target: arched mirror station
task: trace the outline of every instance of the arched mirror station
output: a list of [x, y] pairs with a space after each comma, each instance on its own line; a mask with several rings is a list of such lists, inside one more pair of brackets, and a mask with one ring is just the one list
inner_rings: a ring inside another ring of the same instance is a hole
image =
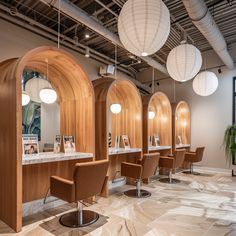
[[144, 153], [160, 152], [161, 155], [167, 155], [171, 152], [171, 148], [172, 136], [171, 137], [172, 129], [172, 116], [171, 105], [168, 98], [164, 93], [160, 92], [155, 93], [150, 95], [147, 95], [142, 98], [143, 102], [143, 149]]
[[176, 104], [177, 103], [172, 104], [172, 131], [173, 129], [172, 138], [172, 146], [173, 152], [175, 149], [179, 149], [184, 148], [188, 150], [190, 147], [190, 135], [191, 129], [190, 110], [189, 105], [184, 101], [180, 101], [180, 102]]
[[1, 62], [0, 67], [0, 111], [5, 114], [0, 120], [0, 126], [1, 130], [0, 135], [1, 144], [0, 153], [0, 179], [7, 180], [7, 183], [0, 180], [0, 192], [5, 192], [0, 197], [0, 219], [6, 223], [17, 232], [21, 230], [22, 224], [22, 203], [44, 198], [49, 186], [50, 176], [55, 175], [70, 179], [76, 162], [93, 161], [95, 152], [94, 125], [94, 93], [92, 84], [84, 71], [75, 58], [63, 50], [51, 47], [40, 47], [30, 51], [20, 58], [11, 59]]
[[[110, 163], [109, 168], [109, 186], [111, 187], [123, 181], [120, 175], [121, 162], [126, 161], [135, 163], [142, 153], [142, 101], [139, 92], [136, 87], [131, 81], [122, 79], [102, 78], [93, 81], [95, 96], [95, 107], [96, 111], [95, 124], [95, 149], [96, 159], [109, 159]], [[107, 185], [107, 191], [109, 188]], [[108, 196], [108, 190], [106, 194]]]

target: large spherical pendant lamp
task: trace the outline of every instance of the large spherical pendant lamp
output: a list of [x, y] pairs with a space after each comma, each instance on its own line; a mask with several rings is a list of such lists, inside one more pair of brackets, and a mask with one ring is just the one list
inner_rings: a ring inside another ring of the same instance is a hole
[[189, 80], [193, 78], [199, 71], [201, 67], [202, 63], [202, 58], [201, 53], [195, 46], [188, 44], [184, 43], [172, 49], [168, 56], [167, 61], [167, 69], [170, 76], [175, 80], [180, 82], [184, 82]]
[[22, 92], [22, 106], [26, 106], [30, 101], [30, 97], [27, 92], [23, 91]]
[[49, 88], [44, 88], [40, 90], [39, 95], [39, 96], [42, 101], [43, 102], [47, 104], [51, 104], [55, 102], [57, 99], [57, 94], [55, 90], [51, 88], [47, 87]]
[[170, 17], [169, 10], [161, 0], [128, 0], [124, 5], [122, 9], [118, 18], [118, 31], [120, 39], [125, 48], [129, 51], [135, 55], [140, 56], [145, 56], [153, 54], [159, 50], [163, 46], [167, 39], [170, 32]]
[[111, 112], [115, 114], [116, 114], [120, 113], [122, 108], [120, 104], [118, 103], [113, 103], [115, 104], [111, 104], [110, 109]]
[[201, 96], [208, 96], [212, 94], [217, 90], [218, 84], [218, 79], [216, 75], [212, 72], [208, 71], [203, 71], [205, 72], [201, 72], [194, 78], [193, 83], [193, 89], [195, 93]]

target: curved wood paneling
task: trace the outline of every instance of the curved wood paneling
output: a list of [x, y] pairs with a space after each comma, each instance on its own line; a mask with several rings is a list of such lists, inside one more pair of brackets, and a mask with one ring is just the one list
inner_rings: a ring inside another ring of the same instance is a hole
[[[95, 142], [96, 155], [96, 159], [108, 159], [108, 140], [109, 124], [111, 129], [112, 137], [112, 143], [114, 146], [115, 135], [121, 135], [126, 134], [129, 136], [131, 147], [138, 148], [142, 148], [142, 105], [141, 98], [139, 92], [136, 87], [131, 81], [127, 80], [119, 79], [115, 80], [111, 78], [103, 78], [93, 81], [95, 93], [96, 114], [95, 123], [96, 131], [95, 129], [96, 144]], [[121, 103], [122, 109], [120, 113], [116, 115], [110, 112], [110, 105], [113, 103]]]
[[[160, 138], [160, 145], [165, 146], [171, 146], [171, 142], [172, 140], [171, 136], [172, 130], [172, 123], [171, 106], [168, 98], [164, 93], [160, 92], [156, 92], [156, 93], [149, 95], [145, 96], [142, 98], [143, 102], [143, 149], [145, 153], [148, 153], [148, 136], [158, 134]], [[155, 112], [155, 116], [153, 120], [148, 119], [148, 111], [153, 111]]]
[[190, 136], [191, 126], [190, 109], [188, 104], [184, 101], [180, 101], [179, 103], [173, 103], [172, 106], [172, 122], [173, 132], [172, 141], [173, 149], [174, 151], [176, 147], [176, 143], [178, 142], [178, 136], [180, 136], [183, 144], [190, 144]]
[[1, 145], [0, 154], [0, 218], [16, 231], [20, 231], [22, 224], [22, 133], [21, 82], [21, 78], [24, 68], [28, 68], [46, 74], [46, 60], [48, 60], [49, 70], [49, 79], [59, 95], [60, 111], [61, 134], [74, 135], [76, 140], [76, 147], [77, 151], [94, 153], [94, 94], [92, 85], [83, 69], [75, 58], [63, 50], [52, 47], [39, 47], [28, 52], [21, 58], [8, 60], [0, 63], [0, 110], [3, 115], [0, 119], [0, 141]]

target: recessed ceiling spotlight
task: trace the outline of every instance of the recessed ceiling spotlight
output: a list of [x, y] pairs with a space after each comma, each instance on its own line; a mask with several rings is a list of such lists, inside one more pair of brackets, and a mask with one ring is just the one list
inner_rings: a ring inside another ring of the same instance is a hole
[[85, 37], [86, 39], [90, 38], [90, 35], [88, 31], [85, 32]]

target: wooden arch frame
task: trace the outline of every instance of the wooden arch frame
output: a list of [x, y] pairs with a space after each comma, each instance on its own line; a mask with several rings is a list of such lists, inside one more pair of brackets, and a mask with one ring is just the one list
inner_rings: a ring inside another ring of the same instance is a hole
[[[170, 102], [167, 96], [162, 92], [156, 92], [156, 93], [144, 96], [142, 99], [143, 101], [143, 149], [144, 153], [148, 153], [149, 152], [148, 147], [148, 137], [149, 135], [153, 135], [156, 133], [159, 135], [162, 147], [163, 146], [171, 146], [172, 138], [171, 133], [172, 135], [172, 111]], [[155, 112], [156, 115], [155, 115], [154, 119], [150, 120], [148, 118], [148, 113], [149, 109], [150, 109]]]
[[[93, 82], [95, 94], [95, 107], [96, 111], [95, 126], [95, 140], [96, 138], [95, 147], [96, 159], [108, 159], [109, 152], [108, 151], [108, 142], [109, 108], [111, 104], [118, 102], [122, 105], [122, 109], [120, 113], [116, 115], [111, 114], [111, 124], [113, 131], [115, 126], [119, 135], [126, 134], [129, 136], [132, 147], [142, 148], [142, 102], [141, 97], [137, 88], [131, 81], [123, 79], [119, 79], [115, 80], [111, 78], [102, 78], [94, 81]], [[114, 141], [114, 134], [112, 134], [112, 138]]]
[[49, 79], [56, 90], [58, 94], [60, 106], [60, 129], [62, 134], [67, 134], [74, 135], [76, 140], [76, 149], [80, 151], [94, 153], [94, 146], [95, 142], [94, 137], [94, 93], [92, 84], [76, 58], [63, 50], [52, 47], [45, 46], [34, 49], [25, 54], [22, 58], [16, 58], [7, 60], [0, 63], [0, 111], [2, 115], [0, 119], [0, 191], [0, 219], [6, 223], [17, 232], [21, 230], [22, 224], [22, 133], [21, 82], [22, 73], [24, 68], [32, 69], [40, 72], [46, 74], [46, 70], [47, 64], [45, 60], [48, 60], [49, 70]]
[[180, 102], [172, 104], [172, 146], [173, 152], [176, 148], [177, 141], [179, 134], [180, 136], [183, 144], [189, 144], [190, 146], [191, 139], [190, 134], [191, 136], [191, 117], [190, 108], [187, 102], [183, 101], [180, 101]]

